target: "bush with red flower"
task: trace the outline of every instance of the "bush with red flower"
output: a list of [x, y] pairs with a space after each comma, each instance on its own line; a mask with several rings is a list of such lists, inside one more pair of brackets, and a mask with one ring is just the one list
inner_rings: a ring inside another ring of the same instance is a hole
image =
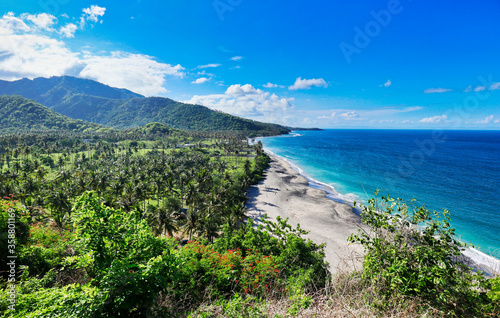
[[278, 276], [279, 271], [276, 263], [272, 257], [264, 255], [256, 251], [249, 250], [244, 252], [239, 249], [231, 249], [221, 252], [216, 251], [213, 247], [209, 246], [197, 241], [191, 241], [184, 248], [179, 251], [180, 257], [184, 262], [183, 273], [183, 277], [187, 280], [186, 284], [193, 290], [209, 289], [211, 293], [218, 295], [229, 294], [239, 292], [263, 294], [270, 290], [270, 286], [274, 285]]

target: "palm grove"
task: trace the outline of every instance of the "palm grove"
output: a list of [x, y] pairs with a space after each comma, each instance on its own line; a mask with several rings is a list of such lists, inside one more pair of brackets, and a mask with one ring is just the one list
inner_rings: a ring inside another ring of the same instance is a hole
[[[6, 292], [0, 305], [7, 316], [25, 317], [29, 312], [34, 316], [54, 315], [71, 316], [152, 316], [193, 310], [202, 299], [200, 292], [221, 296], [242, 293], [265, 293], [278, 279], [300, 273], [304, 285], [321, 283], [327, 273], [321, 247], [300, 238], [303, 231], [291, 228], [284, 222], [274, 225], [274, 231], [261, 231], [245, 220], [245, 193], [249, 186], [259, 180], [270, 159], [263, 152], [261, 142], [250, 146], [244, 135], [235, 133], [193, 132], [180, 131], [155, 123], [135, 129], [94, 132], [45, 131], [7, 134], [0, 136], [0, 144], [3, 150], [0, 156], [0, 194], [3, 198], [1, 227], [7, 229], [8, 210], [14, 208], [16, 212], [16, 251], [18, 256], [16, 309], [9, 310]], [[8, 245], [6, 231], [2, 238], [2, 250]], [[4, 278], [9, 269], [2, 263]]]

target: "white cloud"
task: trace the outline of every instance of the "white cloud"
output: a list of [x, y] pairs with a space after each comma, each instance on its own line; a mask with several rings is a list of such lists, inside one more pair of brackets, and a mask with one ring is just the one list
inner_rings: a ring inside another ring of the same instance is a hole
[[452, 91], [452, 89], [440, 88], [430, 88], [425, 90], [424, 89], [424, 93], [428, 94], [429, 93], [443, 93]]
[[198, 75], [205, 77], [216, 77], [216, 75], [212, 73], [209, 73], [204, 70], [197, 72], [197, 76]]
[[205, 105], [207, 107], [240, 116], [247, 116], [251, 117], [262, 116], [266, 116], [266, 121], [273, 120], [273, 116], [279, 113], [279, 117], [283, 117], [283, 113], [289, 110], [294, 106], [290, 103], [295, 99], [291, 98], [283, 98], [256, 88], [249, 84], [243, 85], [238, 84], [229, 86], [224, 94], [203, 95], [203, 96], [196, 95], [185, 103]]
[[[149, 96], [167, 92], [164, 86], [167, 76], [184, 77], [184, 68], [180, 65], [172, 65], [158, 62], [151, 56], [118, 51], [114, 52], [108, 52], [102, 51], [98, 54], [83, 50], [79, 53], [73, 51], [68, 48], [65, 42], [39, 33], [33, 34], [35, 30], [56, 31], [51, 29], [54, 25], [49, 21], [52, 17], [41, 15], [31, 16], [27, 14], [20, 15], [35, 24], [36, 28], [32, 29], [20, 18], [15, 17], [13, 13], [9, 13], [0, 18], [0, 52], [2, 52], [0, 62], [0, 79], [7, 80], [17, 80], [23, 78], [30, 78], [68, 75], [92, 79], [114, 87], [126, 88], [141, 94]], [[84, 11], [85, 18], [93, 22], [105, 13], [105, 8], [92, 6]], [[59, 29], [58, 33], [65, 37], [73, 37], [78, 28], [77, 24], [69, 23]]]
[[16, 80], [25, 77], [29, 78], [68, 75], [77, 75], [84, 67], [78, 53], [73, 53], [67, 48], [63, 42], [43, 36], [27, 34], [21, 35], [0, 36], [0, 52], [4, 52], [6, 56], [0, 60], [0, 78], [7, 80]]
[[277, 88], [278, 86], [277, 84], [273, 84], [269, 82], [267, 84], [263, 85], [263, 87], [270, 88]]
[[346, 111], [348, 112], [344, 112], [338, 113], [339, 112], [334, 112], [329, 116], [318, 116], [317, 119], [335, 119], [350, 120], [354, 120], [359, 118], [359, 114], [355, 111]]
[[319, 87], [328, 87], [328, 85], [324, 79], [323, 78], [315, 79], [301, 79], [301, 77], [298, 77], [293, 85], [289, 87], [289, 91], [290, 90], [309, 89], [314, 86]]
[[60, 34], [64, 37], [69, 38], [74, 38], [74, 35], [78, 28], [77, 25], [76, 25], [72, 23], [68, 23], [63, 27], [60, 28], [59, 33]]
[[14, 16], [15, 15], [11, 12], [10, 12], [6, 14], [1, 18], [0, 19], [0, 35], [9, 35], [14, 34], [18, 32], [28, 32], [31, 30], [27, 24], [22, 20]]
[[387, 82], [386, 82], [382, 85], [380, 86], [388, 87], [392, 85], [392, 84], [391, 80], [387, 80]]
[[243, 59], [243, 57], [241, 56], [235, 56], [230, 58], [232, 59], [230, 60], [235, 61], [239, 61]]
[[21, 17], [22, 19], [27, 20], [31, 22], [36, 25], [39, 29], [44, 30], [52, 31], [55, 30], [51, 27], [58, 21], [56, 17], [50, 14], [44, 13], [40, 13], [42, 14], [31, 15], [33, 14], [22, 14]]
[[[492, 122], [493, 122], [494, 118], [494, 115], [489, 115], [491, 116], [487, 116], [484, 120], [477, 121], [474, 123], [481, 124], [488, 124]], [[496, 120], [495, 123], [497, 122]]]
[[420, 106], [410, 106], [412, 107], [407, 107], [399, 111], [402, 112], [409, 112], [416, 111], [424, 109], [424, 107]]
[[164, 87], [166, 75], [173, 76], [184, 77], [184, 68], [180, 65], [173, 66], [169, 64], [156, 62], [153, 57], [140, 54], [134, 54], [118, 51], [107, 55], [99, 56], [85, 56], [83, 61], [86, 65], [79, 75], [79, 76], [96, 80], [102, 83], [116, 87], [125, 88], [147, 96], [168, 92]]
[[197, 66], [196, 69], [201, 69], [212, 68], [216, 68], [221, 66], [221, 64], [217, 64], [213, 63], [214, 64], [209, 64]]
[[196, 79], [197, 80], [190, 82], [193, 84], [202, 84], [207, 82], [211, 79], [210, 78], [203, 77]]
[[404, 107], [383, 107], [371, 109], [340, 109], [320, 110], [315, 113], [315, 117], [317, 120], [321, 120], [329, 125], [333, 124], [350, 125], [356, 123], [358, 124], [364, 122], [373, 124], [377, 124], [381, 120], [386, 120], [394, 118], [395, 115], [419, 111], [425, 108], [421, 106], [408, 106]]
[[422, 123], [429, 123], [433, 124], [440, 123], [444, 121], [448, 118], [447, 115], [443, 115], [439, 116], [436, 116], [432, 117], [424, 118], [419, 121]]
[[107, 8], [96, 6], [98, 5], [91, 5], [91, 7], [82, 9], [83, 13], [80, 19], [80, 28], [84, 27], [86, 23], [86, 21], [90, 21], [94, 23], [98, 23], [100, 17], [104, 16], [106, 9]]
[[347, 112], [339, 114], [338, 117], [340, 117], [348, 120], [356, 118], [360, 117], [359, 116], [356, 111], [349, 111], [351, 112]]
[[267, 84], [263, 85], [263, 87], [268, 88], [283, 88], [286, 86], [275, 84], [268, 82]]
[[419, 111], [425, 108], [421, 106], [410, 106], [406, 107], [402, 107], [404, 108], [396, 107], [384, 107], [378, 108], [359, 111], [358, 111], [363, 117], [368, 118], [386, 118], [399, 114], [418, 111]]
[[494, 82], [496, 83], [492, 83], [488, 88], [486, 85], [482, 86], [477, 86], [473, 88], [470, 84], [464, 91], [465, 92], [470, 92], [474, 91], [475, 92], [479, 92], [487, 90], [487, 89], [492, 90], [499, 90], [500, 88], [500, 82]]
[[500, 82], [495, 82], [497, 83], [493, 83], [490, 87], [491, 90], [499, 90], [500, 88]]
[[83, 9], [84, 14], [88, 15], [87, 16], [86, 20], [92, 21], [97, 23], [99, 19], [99, 17], [101, 17], [105, 14], [106, 8], [97, 6], [98, 5], [93, 5], [89, 8], [87, 8]]

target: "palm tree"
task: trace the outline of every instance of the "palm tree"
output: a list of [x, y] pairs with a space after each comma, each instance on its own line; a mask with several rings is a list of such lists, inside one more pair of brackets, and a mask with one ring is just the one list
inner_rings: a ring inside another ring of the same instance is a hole
[[50, 207], [52, 211], [52, 215], [57, 225], [62, 228], [64, 224], [65, 219], [70, 216], [71, 204], [67, 195], [62, 189], [60, 189], [52, 193], [48, 198], [49, 207]]
[[37, 194], [35, 193], [38, 189], [38, 186], [34, 180], [30, 177], [25, 179], [25, 183], [23, 184], [24, 192], [25, 195], [33, 196]]
[[164, 235], [168, 233], [168, 235], [173, 236], [173, 232], [177, 231], [177, 225], [172, 213], [166, 208], [164, 207], [158, 207], [157, 210], [157, 214], [162, 231], [163, 236]]
[[39, 181], [43, 180], [44, 176], [48, 173], [47, 172], [44, 168], [40, 166], [35, 172]]
[[186, 217], [186, 223], [182, 226], [183, 232], [184, 235], [188, 235], [190, 241], [192, 239], [192, 235], [199, 229], [200, 222], [200, 218], [199, 211], [194, 211], [196, 210], [192, 209], [187, 212]]
[[231, 208], [225, 215], [225, 220], [226, 222], [229, 226], [231, 230], [234, 230], [238, 228], [238, 226], [243, 225], [243, 222], [245, 218], [246, 208], [244, 203], [242, 202], [241, 202], [236, 205], [232, 207]]

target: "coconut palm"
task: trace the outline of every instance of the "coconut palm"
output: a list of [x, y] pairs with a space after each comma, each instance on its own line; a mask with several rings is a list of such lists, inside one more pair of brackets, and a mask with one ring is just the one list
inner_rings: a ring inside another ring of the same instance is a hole
[[52, 216], [57, 225], [62, 228], [66, 219], [70, 217], [71, 205], [68, 195], [61, 188], [51, 194], [48, 198], [48, 202], [52, 212]]

